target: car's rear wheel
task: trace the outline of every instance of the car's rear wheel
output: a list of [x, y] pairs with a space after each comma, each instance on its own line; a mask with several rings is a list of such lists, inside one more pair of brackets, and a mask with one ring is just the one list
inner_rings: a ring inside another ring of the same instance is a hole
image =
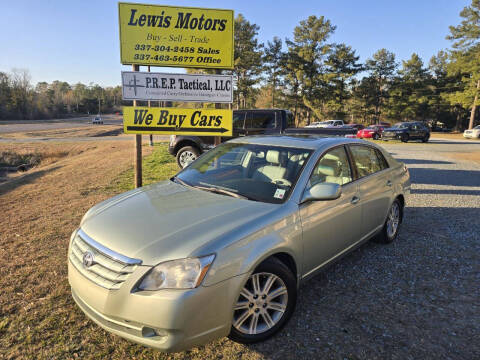
[[241, 290], [234, 308], [233, 318], [231, 330], [229, 338], [236, 342], [245, 343], [252, 343], [262, 341], [270, 337], [280, 330], [286, 323], [293, 313], [296, 302], [296, 281], [294, 276], [287, 266], [275, 258], [270, 258], [258, 266], [249, 278]]
[[409, 138], [409, 135], [407, 134], [402, 134], [400, 139], [401, 139], [402, 142], [408, 142]]
[[403, 213], [402, 205], [397, 198], [392, 204], [390, 208], [385, 222], [381, 232], [376, 236], [375, 241], [382, 243], [391, 243], [397, 237], [402, 219]]
[[195, 147], [189, 146], [188, 146], [181, 148], [177, 153], [176, 158], [178, 166], [183, 169], [184, 168], [199, 157], [200, 153]]

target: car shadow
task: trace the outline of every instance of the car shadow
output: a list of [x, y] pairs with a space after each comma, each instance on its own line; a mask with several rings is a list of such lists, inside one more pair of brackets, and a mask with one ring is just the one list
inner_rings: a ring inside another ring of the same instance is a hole
[[436, 358], [447, 358], [453, 354], [458, 358], [468, 358], [480, 348], [470, 340], [480, 331], [479, 323], [475, 321], [472, 305], [477, 302], [478, 282], [474, 268], [480, 261], [479, 254], [480, 233], [471, 230], [468, 219], [478, 217], [479, 208], [417, 207], [406, 209], [406, 214], [399, 237], [391, 244], [385, 245], [368, 242], [339, 261], [304, 283], [299, 292], [296, 311], [287, 326], [274, 337], [264, 342], [246, 346], [251, 350], [271, 359], [334, 359], [353, 358], [357, 359], [380, 358], [431, 358], [433, 350]]
[[421, 184], [441, 185], [460, 186], [480, 186], [480, 171], [474, 170], [451, 170], [427, 168], [409, 168], [412, 183]]

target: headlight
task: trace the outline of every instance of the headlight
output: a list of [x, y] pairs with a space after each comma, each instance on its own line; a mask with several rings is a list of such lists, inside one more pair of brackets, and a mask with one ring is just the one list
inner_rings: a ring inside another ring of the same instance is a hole
[[191, 289], [199, 286], [203, 280], [207, 272], [215, 257], [213, 254], [204, 257], [196, 258], [188, 258], [164, 262], [152, 268], [143, 279], [138, 287], [141, 290], [179, 289]]

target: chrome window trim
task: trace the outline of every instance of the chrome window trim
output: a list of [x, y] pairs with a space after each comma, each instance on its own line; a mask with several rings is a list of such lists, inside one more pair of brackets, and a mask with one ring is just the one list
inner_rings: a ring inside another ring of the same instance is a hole
[[128, 257], [118, 253], [100, 244], [94, 240], [89, 236], [80, 228], [75, 236], [80, 236], [82, 240], [102, 253], [106, 256], [111, 258], [114, 260], [130, 265], [140, 265], [142, 262], [142, 260]]

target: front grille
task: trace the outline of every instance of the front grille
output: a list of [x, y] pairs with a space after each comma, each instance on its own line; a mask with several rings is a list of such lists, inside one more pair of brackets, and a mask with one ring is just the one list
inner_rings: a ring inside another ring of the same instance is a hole
[[[141, 262], [140, 260], [127, 258], [122, 255], [114, 253], [96, 243], [80, 230], [72, 241], [69, 258], [74, 267], [84, 276], [96, 284], [104, 288], [111, 290], [115, 290], [120, 288], [122, 284], [136, 268]], [[84, 254], [88, 251], [94, 255], [94, 261], [92, 265], [88, 267], [84, 266], [83, 261]], [[126, 262], [116, 259], [121, 258], [128, 259]], [[111, 253], [110, 256], [106, 253]]]

